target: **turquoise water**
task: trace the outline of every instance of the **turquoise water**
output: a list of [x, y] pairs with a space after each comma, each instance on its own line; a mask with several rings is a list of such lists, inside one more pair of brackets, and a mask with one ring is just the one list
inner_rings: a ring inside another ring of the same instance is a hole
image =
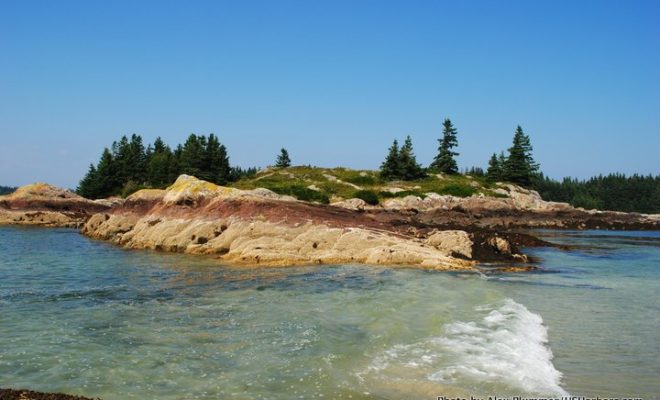
[[360, 266], [347, 266], [263, 269], [223, 267], [206, 258], [121, 249], [88, 239], [73, 230], [0, 227], [0, 386], [72, 393], [107, 399], [255, 399], [330, 398], [343, 399], [401, 399], [477, 395], [580, 395], [660, 397], [660, 301], [660, 232], [540, 232], [550, 240], [580, 246], [573, 250], [538, 249], [531, 251], [551, 273], [482, 276]]

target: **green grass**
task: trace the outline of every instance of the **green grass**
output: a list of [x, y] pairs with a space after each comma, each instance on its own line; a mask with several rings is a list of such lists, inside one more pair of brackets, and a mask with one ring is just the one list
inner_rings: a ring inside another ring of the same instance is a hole
[[[345, 168], [323, 168], [304, 166], [285, 168], [271, 168], [260, 172], [249, 178], [244, 178], [230, 185], [240, 189], [267, 188], [277, 193], [294, 196], [300, 200], [324, 203], [357, 197], [370, 204], [377, 204], [387, 198], [400, 197], [412, 195], [424, 198], [426, 194], [431, 192], [443, 195], [450, 195], [462, 197], [466, 197], [482, 192], [485, 196], [502, 197], [493, 191], [495, 185], [480, 177], [470, 177], [462, 175], [446, 175], [442, 176], [432, 175], [422, 179], [411, 181], [400, 181], [386, 182], [381, 180], [377, 171], [361, 170], [353, 170]], [[397, 188], [403, 190], [393, 194], [388, 189]]]

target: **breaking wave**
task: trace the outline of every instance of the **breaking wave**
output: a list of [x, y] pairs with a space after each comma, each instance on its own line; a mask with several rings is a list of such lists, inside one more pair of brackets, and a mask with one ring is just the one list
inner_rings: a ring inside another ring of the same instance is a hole
[[548, 335], [542, 319], [539, 315], [531, 312], [524, 306], [510, 299], [505, 299], [502, 303], [477, 307], [476, 311], [481, 314], [487, 313], [482, 319], [468, 322], [456, 322], [448, 324], [441, 336], [429, 338], [417, 343], [405, 345], [396, 345], [377, 356], [365, 373], [376, 372], [387, 374], [397, 369], [401, 373], [403, 368], [409, 372], [416, 371], [428, 380], [444, 385], [467, 387], [497, 388], [515, 393], [520, 391], [538, 394], [568, 396], [567, 392], [560, 386], [562, 374], [552, 364], [553, 355], [548, 345]]

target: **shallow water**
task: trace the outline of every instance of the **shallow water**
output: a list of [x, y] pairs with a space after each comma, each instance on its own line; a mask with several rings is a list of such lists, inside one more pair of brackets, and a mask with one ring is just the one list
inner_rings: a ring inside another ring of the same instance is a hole
[[303, 398], [403, 399], [477, 395], [580, 395], [660, 397], [660, 304], [658, 297], [660, 270], [660, 232], [542, 232], [549, 240], [582, 246], [573, 250], [538, 249], [531, 251], [551, 273], [480, 276], [361, 266], [338, 266], [272, 269], [223, 267], [206, 258], [121, 249], [83, 237], [73, 230], [2, 227], [0, 231], [0, 387], [22, 387], [45, 391], [61, 391], [106, 399], [143, 398], [174, 399], [259, 398], [280, 399]]

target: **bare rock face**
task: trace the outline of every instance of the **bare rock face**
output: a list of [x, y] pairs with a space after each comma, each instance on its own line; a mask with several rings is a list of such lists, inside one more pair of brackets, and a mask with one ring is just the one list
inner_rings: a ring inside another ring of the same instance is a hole
[[509, 242], [505, 239], [500, 237], [492, 237], [488, 239], [488, 244], [494, 248], [495, 250], [501, 254], [511, 254], [511, 246]]
[[364, 200], [356, 198], [352, 198], [350, 199], [344, 200], [332, 203], [330, 204], [335, 207], [339, 207], [351, 210], [364, 210], [367, 204]]
[[433, 233], [426, 239], [425, 243], [434, 247], [449, 256], [456, 254], [458, 254], [468, 259], [472, 259], [472, 252], [473, 242], [470, 238], [467, 232], [459, 230], [450, 230], [446, 231], [441, 231]]
[[[213, 255], [224, 262], [235, 264], [282, 266], [302, 264], [320, 264], [351, 263], [410, 266], [443, 270], [460, 269], [473, 270], [474, 261], [468, 260], [469, 246], [460, 233], [448, 234], [444, 241], [440, 240], [441, 249], [413, 236], [402, 235], [358, 212], [337, 207], [309, 204], [297, 201], [285, 200], [260, 193], [222, 187], [187, 176], [182, 176], [164, 192], [136, 193], [128, 198], [122, 207], [115, 208], [110, 212], [95, 214], [83, 227], [82, 232], [91, 237], [110, 241], [125, 247]], [[452, 257], [452, 252], [464, 255], [463, 259]]]
[[13, 193], [0, 197], [0, 224], [13, 224], [68, 227], [79, 227], [94, 213], [108, 209], [107, 205], [86, 199], [68, 190], [59, 188], [45, 183], [36, 183], [21, 187]]
[[386, 209], [393, 210], [417, 210], [415, 211], [424, 210], [430, 208], [428, 203], [420, 197], [411, 195], [400, 198], [394, 198], [388, 199], [382, 202], [382, 207]]
[[107, 207], [112, 207], [122, 205], [125, 200], [126, 199], [116, 196], [112, 196], [110, 197], [101, 199], [97, 199], [93, 200], [95, 203], [100, 204]]
[[393, 210], [414, 210], [420, 212], [438, 209], [448, 210], [456, 207], [460, 207], [469, 210], [505, 210], [514, 211], [518, 210], [549, 211], [569, 210], [574, 208], [566, 203], [545, 202], [536, 191], [526, 189], [513, 185], [502, 185], [495, 190], [498, 194], [508, 196], [504, 198], [475, 195], [469, 197], [458, 197], [450, 195], [440, 195], [436, 193], [426, 193], [424, 198], [410, 195], [402, 198], [394, 198], [385, 200], [382, 204], [382, 208]]

